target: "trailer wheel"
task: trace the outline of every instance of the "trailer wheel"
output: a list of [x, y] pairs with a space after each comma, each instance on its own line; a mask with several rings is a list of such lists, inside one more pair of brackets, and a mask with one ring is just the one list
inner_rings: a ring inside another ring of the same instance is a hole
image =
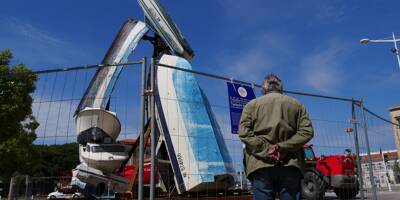
[[304, 175], [304, 178], [302, 188], [302, 197], [308, 200], [320, 200], [324, 199], [326, 188], [326, 184], [323, 179], [323, 177], [317, 175], [315, 172], [311, 171], [306, 171]]

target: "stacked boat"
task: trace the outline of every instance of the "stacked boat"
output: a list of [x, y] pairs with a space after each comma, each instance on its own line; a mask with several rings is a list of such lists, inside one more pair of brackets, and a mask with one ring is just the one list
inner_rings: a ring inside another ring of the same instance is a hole
[[78, 135], [77, 140], [79, 144], [79, 153], [80, 163], [73, 171], [72, 185], [80, 188], [86, 196], [91, 196], [94, 194], [100, 195], [104, 193], [106, 189], [115, 192], [121, 193], [126, 192], [128, 186], [129, 180], [116, 174], [128, 158], [129, 148], [123, 144], [116, 142], [121, 130], [121, 124], [115, 113], [108, 110], [107, 106], [109, 103], [111, 94], [118, 78], [122, 70], [122, 66], [116, 66], [115, 64], [127, 62], [128, 58], [131, 53], [148, 30], [145, 23], [135, 20], [128, 19], [124, 24], [116, 37], [102, 62], [104, 66], [98, 68], [75, 113], [76, 130]]
[[157, 67], [156, 82], [156, 112], [158, 125], [158, 129], [164, 140], [174, 174], [175, 183], [178, 193], [191, 192], [199, 192], [209, 190], [225, 190], [234, 185], [234, 177], [235, 171], [221, 131], [207, 98], [201, 89], [196, 79], [193, 74], [169, 68], [163, 67], [161, 65], [182, 68], [188, 70], [192, 70], [190, 62], [194, 56], [194, 52], [176, 25], [166, 11], [160, 4], [158, 0], [137, 0], [145, 13], [146, 23], [150, 28], [154, 32], [160, 36], [165, 44], [169, 47], [170, 51], [162, 55], [158, 55], [157, 63], [161, 67]]
[[[129, 157], [127, 147], [117, 142], [117, 139], [121, 129], [121, 125], [115, 113], [108, 110], [111, 94], [123, 67], [116, 65], [127, 61], [129, 56], [150, 29], [154, 32], [155, 37], [145, 36], [155, 44], [155, 52], [153, 56], [158, 64], [191, 70], [190, 62], [194, 55], [193, 51], [171, 18], [157, 0], [137, 0], [145, 13], [145, 22], [134, 20], [128, 20], [122, 27], [107, 53], [103, 61], [104, 66], [98, 68], [75, 113], [78, 138], [80, 163], [73, 171], [72, 184], [80, 188], [86, 195], [101, 194], [107, 189], [120, 193], [128, 190], [128, 179], [115, 175]], [[220, 129], [206, 97], [195, 78], [192, 74], [168, 68], [158, 67], [156, 78], [157, 83], [154, 92], [156, 103], [156, 111], [157, 129], [152, 131], [158, 131], [157, 135], [167, 151], [170, 167], [174, 174], [174, 182], [178, 193], [225, 189], [232, 186], [234, 182], [234, 168]], [[163, 44], [161, 49], [156, 49], [159, 42]]]
[[78, 136], [80, 163], [73, 172], [73, 184], [79, 186], [85, 193], [101, 195], [107, 189], [119, 192], [126, 192], [126, 185], [130, 182], [126, 178], [115, 175], [115, 173], [120, 169], [122, 164], [129, 158], [128, 152], [130, 149], [123, 144], [115, 142], [120, 132], [121, 126], [115, 113], [105, 110], [93, 108], [87, 108], [79, 112], [76, 117], [76, 121]]
[[88, 108], [82, 111], [77, 115], [76, 120], [78, 136], [80, 162], [86, 165], [86, 166], [98, 169], [104, 172], [111, 173], [116, 171], [120, 168], [122, 163], [128, 158], [128, 154], [124, 145], [115, 142], [119, 134], [121, 125], [114, 112], [98, 109]]

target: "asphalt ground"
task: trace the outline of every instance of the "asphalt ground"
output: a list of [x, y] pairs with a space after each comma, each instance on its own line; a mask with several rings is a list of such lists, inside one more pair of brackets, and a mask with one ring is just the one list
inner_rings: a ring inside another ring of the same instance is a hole
[[[378, 200], [400, 200], [400, 191], [394, 191], [390, 192], [386, 191], [379, 191], [378, 194]], [[325, 198], [325, 200], [339, 200], [333, 192], [327, 192]], [[363, 199], [368, 199], [368, 200], [372, 199], [372, 193], [365, 193], [365, 198]], [[356, 199], [358, 200], [361, 199], [359, 194]]]
[[[252, 200], [252, 196], [250, 195], [236, 196], [232, 195], [234, 196], [223, 196], [203, 197], [185, 197], [179, 196], [181, 197], [161, 198], [155, 198], [158, 200], [174, 199], [175, 200], [183, 200], [187, 199], [190, 200], [196, 199], [207, 200]], [[400, 200], [400, 190], [398, 191], [394, 191], [390, 192], [386, 191], [379, 191], [378, 194], [378, 200]], [[333, 192], [327, 192], [325, 198], [325, 200], [339, 200]], [[366, 193], [366, 195], [365, 199], [368, 200], [372, 199], [372, 194], [370, 193]], [[32, 199], [34, 199], [43, 200], [47, 198], [45, 197], [36, 197]], [[361, 199], [359, 195], [358, 195], [356, 199], [359, 200]], [[23, 199], [25, 200], [25, 198], [16, 198], [19, 199]], [[7, 198], [2, 198], [5, 199]]]
[[[221, 199], [222, 200], [252, 200], [252, 196], [250, 195], [234, 196], [226, 196], [220, 195], [222, 196], [215, 195], [217, 196], [209, 197], [199, 197], [201, 196], [194, 197], [196, 196], [188, 197], [183, 197], [161, 198], [157, 198], [161, 200], [167, 199], [171, 199], [182, 200], [186, 199], [190, 200], [192, 199], [196, 199], [213, 200], [211, 199], [217, 200]], [[378, 191], [378, 200], [400, 200], [400, 190], [395, 190], [391, 192], [385, 191]], [[339, 199], [335, 194], [334, 192], [326, 192], [325, 196], [325, 200], [339, 200]], [[364, 200], [365, 199], [367, 200], [372, 199], [372, 193], [367, 192], [366, 191]], [[357, 200], [361, 199], [359, 194], [356, 198]]]

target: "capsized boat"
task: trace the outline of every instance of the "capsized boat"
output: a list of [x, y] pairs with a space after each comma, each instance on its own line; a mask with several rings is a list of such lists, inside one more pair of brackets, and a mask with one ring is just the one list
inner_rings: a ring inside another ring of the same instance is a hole
[[106, 142], [105, 138], [109, 137], [113, 142], [117, 139], [121, 130], [121, 126], [120, 122], [115, 113], [110, 111], [104, 110], [97, 108], [86, 108], [78, 113], [76, 117], [76, 127], [78, 135], [78, 143], [83, 144], [90, 142], [97, 142], [95, 143]]
[[71, 186], [80, 188], [85, 195], [89, 197], [95, 194], [100, 195], [104, 193], [108, 190], [115, 192], [122, 193], [126, 192], [128, 188], [129, 182], [127, 178], [119, 176], [112, 174], [105, 173], [97, 169], [92, 168], [87, 166], [83, 164], [79, 164], [76, 168], [72, 170], [73, 176], [71, 182]]
[[78, 138], [80, 159], [81, 163], [73, 171], [73, 175], [72, 184], [86, 191], [86, 194], [92, 195], [95, 191], [98, 195], [102, 193], [97, 192], [104, 190], [104, 185], [110, 185], [109, 189], [114, 192], [125, 192], [128, 186], [128, 179], [116, 176], [111, 173], [117, 171], [128, 158], [128, 154], [123, 145], [116, 142], [121, 130], [121, 125], [115, 113], [108, 111], [108, 106], [110, 101], [110, 97], [122, 70], [123, 66], [118, 64], [125, 63], [138, 44], [149, 29], [145, 23], [137, 20], [128, 19], [123, 25], [114, 40], [102, 62], [103, 66], [99, 66], [75, 112], [75, 121]]
[[193, 57], [194, 53], [187, 40], [186, 40], [177, 26], [166, 11], [161, 5], [158, 0], [137, 0], [142, 8], [146, 18], [146, 24], [150, 26], [153, 30], [155, 32], [160, 35], [163, 40], [172, 50], [175, 54], [185, 58], [190, 61]]
[[[124, 66], [120, 65], [121, 66], [102, 66], [98, 68], [76, 110], [75, 115], [87, 107], [94, 108], [99, 108], [106, 109], [108, 103], [112, 92], [122, 70]], [[147, 33], [149, 29], [145, 23], [137, 20], [128, 19], [123, 25], [114, 40], [102, 62], [105, 65], [110, 65], [124, 63], [128, 61], [128, 58], [135, 49], [141, 40], [143, 36]]]
[[[156, 96], [157, 107], [156, 112], [158, 116], [156, 119], [160, 125], [160, 129], [166, 141], [171, 162], [174, 172], [176, 183], [179, 186], [178, 191], [181, 193], [186, 191], [191, 192], [197, 192], [209, 190], [225, 190], [233, 185], [235, 172], [232, 160], [225, 144], [222, 133], [207, 98], [201, 89], [194, 75], [190, 73], [164, 67], [158, 67], [157, 72], [157, 91]], [[164, 54], [160, 61], [160, 64], [182, 68], [190, 70], [192, 65], [183, 58]]]

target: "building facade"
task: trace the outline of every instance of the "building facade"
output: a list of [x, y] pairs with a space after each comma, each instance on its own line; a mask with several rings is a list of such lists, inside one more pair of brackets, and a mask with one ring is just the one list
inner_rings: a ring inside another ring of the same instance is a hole
[[[400, 124], [400, 105], [396, 105], [398, 106], [393, 106], [388, 109], [390, 113], [391, 117], [391, 121], [396, 123], [399, 124]], [[393, 130], [395, 142], [397, 149], [398, 157], [400, 157], [400, 126], [393, 124]]]
[[[390, 184], [400, 184], [400, 173], [396, 169], [396, 165], [398, 166], [400, 162], [398, 154], [398, 150], [382, 151], [382, 155], [380, 151], [376, 152], [371, 152], [372, 164], [372, 168], [374, 176], [375, 183], [377, 187], [388, 187], [388, 180]], [[371, 187], [370, 177], [369, 170], [370, 170], [368, 162], [368, 158], [367, 154], [361, 154], [361, 163], [362, 175], [364, 182], [364, 186], [367, 188]], [[386, 170], [385, 168], [386, 165]]]

